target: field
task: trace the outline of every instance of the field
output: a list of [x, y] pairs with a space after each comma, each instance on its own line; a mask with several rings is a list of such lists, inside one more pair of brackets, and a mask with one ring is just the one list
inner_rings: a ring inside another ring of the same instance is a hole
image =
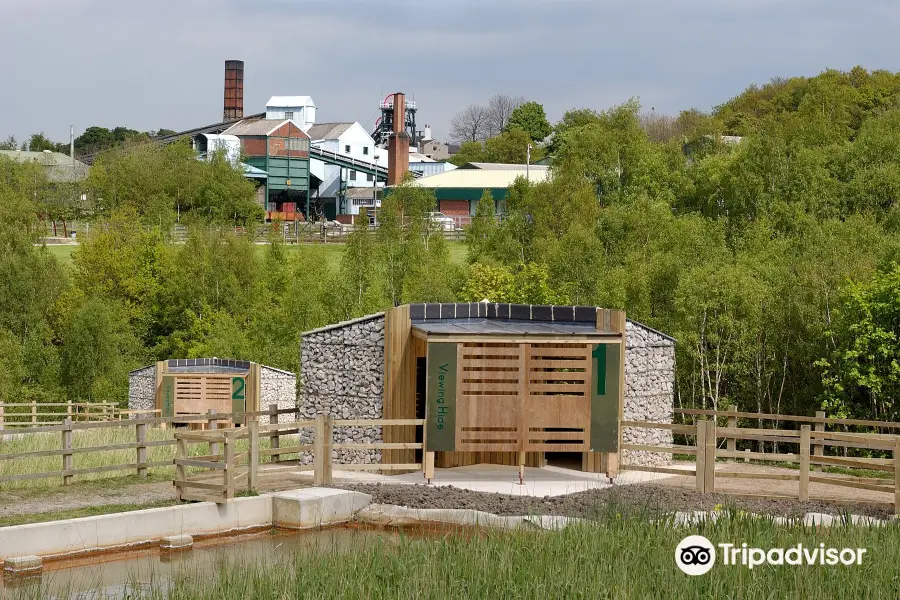
[[[284, 554], [210, 564], [187, 564], [176, 574], [174, 584], [158, 583], [155, 590], [144, 587], [142, 597], [223, 600], [253, 598], [482, 598], [486, 599], [609, 598], [760, 598], [896, 598], [900, 589], [895, 570], [900, 558], [900, 527], [894, 525], [878, 528], [841, 527], [825, 531], [775, 525], [765, 520], [751, 520], [738, 514], [726, 514], [718, 522], [689, 529], [660, 525], [645, 517], [624, 518], [611, 511], [597, 524], [575, 526], [556, 532], [459, 531], [403, 534], [393, 537], [360, 536], [360, 543], [330, 548], [313, 547]], [[675, 548], [684, 536], [694, 534], [705, 535], [713, 544], [730, 543], [765, 549], [797, 547], [867, 548], [862, 564], [850, 566], [735, 566], [722, 564], [721, 554], [711, 572], [694, 578], [684, 574], [675, 566]]]
[[[313, 245], [301, 244], [297, 245], [293, 244], [286, 246], [287, 251], [293, 253], [307, 252], [312, 248], [319, 248], [324, 254], [327, 262], [332, 269], [338, 269], [345, 247], [343, 243], [330, 243]], [[71, 264], [72, 255], [78, 248], [78, 244], [54, 244], [47, 246], [48, 250], [64, 264]], [[465, 261], [467, 249], [464, 242], [456, 241], [447, 241], [450, 251], [451, 262], [460, 264]], [[261, 254], [265, 248], [263, 244], [256, 247]]]

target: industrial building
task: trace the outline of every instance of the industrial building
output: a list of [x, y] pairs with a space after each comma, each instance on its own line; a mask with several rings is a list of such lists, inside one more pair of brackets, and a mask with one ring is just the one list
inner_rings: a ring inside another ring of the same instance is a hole
[[414, 186], [430, 189], [434, 192], [438, 202], [438, 210], [446, 216], [456, 218], [461, 225], [466, 225], [475, 213], [478, 202], [485, 191], [489, 191], [494, 199], [496, 214], [502, 214], [505, 209], [505, 200], [508, 194], [508, 189], [519, 177], [536, 184], [545, 181], [549, 178], [549, 166], [483, 163], [469, 163], [457, 169], [418, 179], [413, 182]]

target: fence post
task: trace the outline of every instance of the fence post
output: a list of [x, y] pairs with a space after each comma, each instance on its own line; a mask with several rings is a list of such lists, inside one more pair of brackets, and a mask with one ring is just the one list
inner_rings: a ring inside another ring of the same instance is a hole
[[705, 454], [706, 458], [705, 465], [705, 476], [704, 489], [705, 493], [712, 493], [715, 489], [715, 471], [717, 443], [716, 428], [716, 419], [711, 419], [706, 422], [707, 431], [706, 434], [706, 443]]
[[148, 461], [148, 456], [146, 442], [146, 435], [147, 427], [145, 423], [136, 424], [136, 441], [138, 445], [137, 450], [137, 461], [138, 465], [137, 470], [137, 475], [143, 478], [147, 476], [147, 469], [146, 464]]
[[800, 448], [800, 469], [799, 492], [799, 501], [806, 502], [809, 498], [810, 439], [810, 433], [811, 429], [810, 425], [801, 425]]
[[36, 425], [37, 421], [37, 407], [36, 400], [32, 400], [31, 403], [31, 421], [32, 425]]
[[72, 402], [71, 400], [67, 400], [66, 409], [66, 414], [69, 419], [73, 416], [72, 413]]
[[[727, 437], [727, 450], [732, 453], [736, 452], [736, 445], [737, 437]], [[737, 417], [729, 416], [727, 419], [727, 427], [732, 429], [737, 428]], [[737, 405], [728, 405], [728, 412], [737, 412]], [[726, 462], [732, 463], [735, 462], [735, 458], [728, 458]]]
[[[72, 447], [72, 423], [70, 418], [66, 418], [63, 425], [64, 428], [62, 432], [62, 449], [65, 450], [71, 451]], [[70, 453], [63, 454], [63, 463], [62, 467], [64, 472], [71, 471], [72, 469], [72, 454]], [[71, 483], [72, 479], [72, 475], [63, 475], [63, 485], [67, 485]]]
[[184, 482], [186, 478], [185, 466], [178, 464], [178, 459], [186, 459], [188, 455], [187, 441], [179, 438], [178, 434], [176, 432], [176, 475], [175, 479], [176, 495], [176, 500], [181, 501], [182, 497], [182, 482]]
[[706, 454], [706, 436], [707, 432], [706, 428], [705, 421], [696, 420], [695, 424], [696, 432], [696, 443], [695, 441], [696, 455], [695, 471], [696, 479], [696, 488], [698, 492], [705, 493], [705, 469], [707, 459]]
[[[813, 447], [813, 454], [816, 456], [824, 456], [824, 445], [820, 444], [815, 444]], [[825, 432], [825, 425], [824, 420], [815, 424], [815, 431], [821, 432]], [[825, 411], [816, 411], [816, 419], [825, 419]], [[821, 472], [822, 468], [821, 465], [815, 465], [813, 469], [817, 472]]]
[[[278, 405], [273, 403], [269, 405], [269, 425], [277, 424], [279, 419], [277, 413]], [[270, 446], [273, 451], [280, 448], [280, 439], [279, 430], [275, 430], [271, 431]], [[271, 456], [271, 463], [277, 463], [280, 461], [280, 455], [274, 452]]]
[[233, 439], [225, 431], [223, 438], [225, 461], [226, 466], [224, 472], [225, 500], [234, 498], [234, 474], [235, 470], [234, 449]]
[[315, 485], [327, 485], [331, 483], [332, 479], [332, 458], [331, 454], [332, 446], [333, 427], [331, 415], [327, 415], [323, 413], [317, 413], [315, 421], [315, 443], [314, 458], [315, 466], [314, 481]]
[[4, 419], [5, 403], [0, 403], [0, 430], [4, 429]]
[[900, 436], [896, 436], [893, 451], [894, 473], [895, 503], [895, 515], [900, 515]]
[[[216, 413], [217, 413], [216, 409], [208, 409], [209, 418], [207, 422], [207, 430], [217, 430], [217, 421], [215, 417]], [[220, 450], [218, 442], [210, 442], [209, 448], [210, 454], [214, 456], [218, 456]]]
[[249, 462], [248, 467], [248, 491], [252, 491], [256, 489], [257, 485], [257, 481], [259, 458], [259, 425], [258, 420], [253, 420], [248, 423], [249, 432], [250, 436], [249, 441], [248, 458]]

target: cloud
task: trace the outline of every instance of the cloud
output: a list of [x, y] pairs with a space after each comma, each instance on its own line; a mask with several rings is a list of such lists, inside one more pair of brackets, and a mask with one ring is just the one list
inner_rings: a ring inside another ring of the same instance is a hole
[[248, 112], [260, 112], [267, 97], [277, 94], [309, 94], [316, 100], [321, 120], [356, 120], [370, 126], [377, 115], [377, 101], [398, 89], [416, 97], [420, 124], [430, 123], [437, 135], [445, 134], [452, 113], [469, 103], [484, 102], [494, 93], [520, 94], [543, 103], [554, 120], [570, 107], [606, 108], [634, 97], [664, 113], [692, 107], [707, 109], [741, 92], [749, 83], [762, 83], [775, 76], [813, 75], [828, 67], [848, 69], [859, 63], [869, 68], [892, 68], [895, 58], [893, 41], [900, 10], [886, 0], [854, 4], [832, 0], [632, 0], [457, 0], [451, 3], [402, 0], [157, 0], [147, 3], [106, 0], [3, 0], [0, 4], [0, 50], [6, 58], [0, 79], [0, 138], [11, 132], [21, 139], [43, 129], [52, 139], [65, 140], [70, 122], [80, 131], [91, 125], [184, 129], [213, 122], [221, 118], [223, 61], [236, 58], [246, 61], [245, 107]]

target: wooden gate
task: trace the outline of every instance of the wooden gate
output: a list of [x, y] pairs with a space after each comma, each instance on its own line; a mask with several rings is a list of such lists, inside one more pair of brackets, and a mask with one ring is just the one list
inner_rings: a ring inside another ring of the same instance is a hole
[[457, 352], [455, 426], [455, 449], [459, 451], [586, 452], [590, 450], [592, 346], [586, 343], [554, 343], [524, 344], [502, 343], [461, 343], [456, 345]]

